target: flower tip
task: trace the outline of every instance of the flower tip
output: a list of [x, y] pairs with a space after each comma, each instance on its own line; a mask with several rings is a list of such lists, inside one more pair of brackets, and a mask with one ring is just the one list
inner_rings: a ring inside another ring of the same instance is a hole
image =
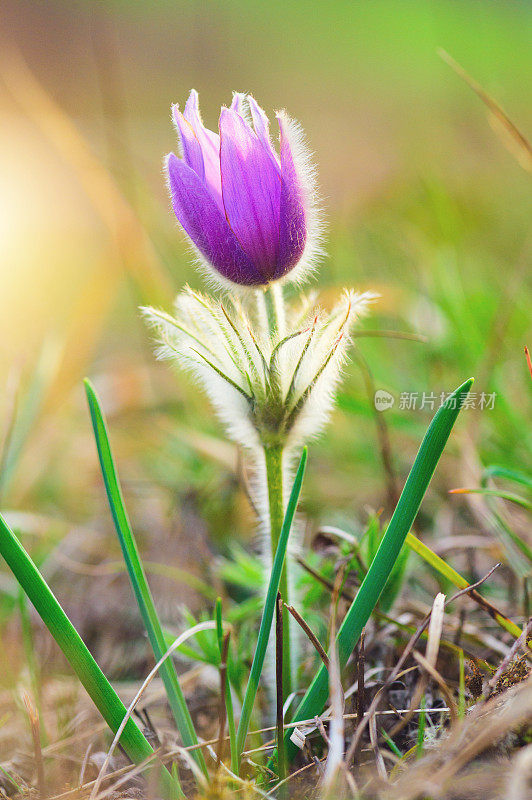
[[169, 170], [172, 165], [179, 161], [178, 157], [172, 152], [170, 152], [165, 155], [163, 160], [165, 168]]
[[174, 124], [178, 125], [179, 123], [179, 119], [183, 116], [178, 103], [172, 103], [171, 106], [171, 115], [174, 122]]
[[233, 107], [229, 107], [225, 105], [222, 105], [220, 111], [220, 121], [223, 117], [228, 115], [232, 117], [236, 112], [234, 108]]
[[249, 97], [246, 92], [232, 91], [232, 100], [230, 108], [234, 110], [241, 115], [244, 111], [244, 103]]

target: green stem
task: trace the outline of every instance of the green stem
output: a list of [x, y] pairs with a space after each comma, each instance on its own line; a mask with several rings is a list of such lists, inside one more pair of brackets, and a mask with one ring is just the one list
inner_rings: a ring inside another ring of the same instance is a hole
[[[283, 451], [281, 445], [273, 445], [264, 449], [267, 479], [270, 529], [270, 537], [272, 560], [274, 559], [278, 544], [285, 513], [283, 487]], [[283, 610], [283, 700], [291, 693], [291, 654], [290, 645], [289, 614], [285, 606]], [[281, 575], [279, 590], [285, 604], [289, 604], [287, 565], [285, 561]]]
[[264, 298], [268, 327], [271, 340], [273, 345], [274, 340], [284, 337], [285, 327], [285, 319], [284, 300], [281, 286], [277, 283], [272, 283], [264, 291]]
[[300, 495], [307, 457], [307, 450], [304, 448], [288, 501], [286, 513], [283, 523], [276, 553], [274, 557], [259, 630], [255, 651], [243, 702], [241, 714], [237, 732], [237, 752], [240, 763], [246, 739], [262, 671], [272, 624], [276, 601], [279, 591], [282, 568], [284, 564], [290, 531]]

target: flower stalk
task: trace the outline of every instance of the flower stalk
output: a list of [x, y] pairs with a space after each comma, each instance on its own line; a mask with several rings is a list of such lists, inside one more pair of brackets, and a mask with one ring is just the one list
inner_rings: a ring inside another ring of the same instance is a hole
[[259, 683], [263, 668], [271, 630], [283, 566], [285, 561], [287, 547], [293, 521], [300, 495], [307, 459], [307, 451], [304, 447], [299, 463], [288, 501], [275, 554], [273, 559], [255, 651], [244, 698], [237, 733], [236, 749], [240, 766]]
[[[283, 481], [283, 448], [279, 444], [264, 448], [267, 481], [271, 554], [273, 562], [278, 545], [285, 513]], [[283, 670], [282, 674], [283, 686], [283, 700], [291, 693], [291, 655], [289, 617], [286, 607], [283, 607]], [[279, 590], [284, 604], [289, 604], [288, 575], [288, 568], [285, 560], [280, 579]]]
[[280, 339], [284, 335], [285, 323], [285, 311], [283, 294], [281, 285], [275, 283], [270, 285], [263, 291], [267, 322], [271, 340], [276, 338]]

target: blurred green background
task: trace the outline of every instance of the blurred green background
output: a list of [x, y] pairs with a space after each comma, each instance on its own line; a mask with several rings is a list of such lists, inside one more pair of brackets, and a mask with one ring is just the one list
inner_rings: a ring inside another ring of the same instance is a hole
[[[219, 548], [236, 532], [249, 537], [254, 522], [234, 477], [238, 462], [201, 394], [183, 377], [156, 363], [136, 307], [143, 302], [167, 307], [183, 282], [203, 285], [189, 262], [186, 244], [170, 211], [162, 171], [162, 157], [177, 144], [170, 120], [170, 103], [184, 102], [191, 87], [198, 89], [205, 123], [215, 127], [220, 105], [230, 101], [232, 89], [252, 92], [269, 113], [281, 106], [302, 123], [315, 156], [329, 226], [328, 257], [317, 278], [325, 303], [345, 285], [378, 291], [383, 296], [362, 328], [413, 332], [427, 337], [427, 343], [364, 337], [357, 343], [376, 385], [393, 393], [449, 391], [470, 375], [477, 375], [476, 392], [497, 393], [494, 410], [472, 411], [453, 438], [424, 511], [424, 527], [433, 530], [459, 507], [458, 498], [440, 506], [438, 498], [455, 485], [477, 482], [480, 465], [495, 462], [525, 468], [530, 465], [530, 382], [522, 350], [530, 331], [530, 177], [491, 130], [482, 102], [436, 53], [443, 46], [494, 96], [524, 133], [531, 131], [532, 5], [526, 2], [383, 2], [80, 2], [3, 1], [0, 65], [0, 216], [1, 266], [0, 365], [5, 389], [2, 393], [3, 447], [2, 506], [24, 513], [22, 529], [50, 543], [80, 525], [109, 526], [81, 385], [82, 375], [91, 374], [102, 394], [134, 519], [149, 544], [156, 526], [167, 532], [182, 524], [183, 542], [175, 560], [200, 572], [202, 547], [215, 539]], [[355, 527], [370, 507], [378, 509], [388, 501], [381, 451], [388, 438], [393, 479], [400, 487], [431, 413], [430, 408], [377, 413], [357, 360], [348, 365], [335, 419], [312, 449], [304, 506], [311, 519]]]

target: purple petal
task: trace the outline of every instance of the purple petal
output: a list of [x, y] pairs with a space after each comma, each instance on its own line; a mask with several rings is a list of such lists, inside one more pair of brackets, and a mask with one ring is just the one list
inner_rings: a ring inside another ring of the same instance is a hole
[[233, 92], [233, 97], [230, 108], [238, 113], [243, 119], [245, 114], [244, 105], [244, 101], [246, 97], [245, 93], [237, 92]]
[[269, 120], [266, 114], [260, 106], [256, 102], [252, 96], [248, 96], [248, 101], [251, 112], [254, 128], [259, 139], [267, 151], [271, 156], [277, 171], [280, 175], [279, 161], [271, 142], [269, 132]]
[[224, 211], [221, 186], [220, 161], [220, 136], [203, 126], [199, 110], [198, 92], [192, 89], [185, 106], [184, 117], [192, 127], [202, 151], [204, 168], [205, 183], [221, 211]]
[[221, 275], [236, 283], [246, 285], [256, 285], [264, 283], [263, 277], [243, 251], [229, 225], [205, 185], [194, 171], [184, 162], [171, 153], [167, 159], [167, 169], [174, 212], [181, 225], [198, 249]]
[[184, 161], [198, 176], [203, 182], [205, 178], [205, 173], [202, 149], [191, 125], [184, 117], [176, 104], [172, 108], [174, 121], [180, 138]]
[[280, 278], [293, 268], [300, 259], [304, 251], [307, 235], [306, 213], [305, 206], [305, 194], [294, 163], [286, 121], [282, 115], [277, 116], [280, 129], [281, 179], [280, 208], [280, 224], [278, 257], [275, 278]]
[[271, 279], [276, 265], [279, 237], [279, 210], [281, 182], [269, 156], [257, 136], [234, 110], [223, 108], [220, 117], [220, 130], [221, 144], [220, 153], [223, 200], [227, 219], [243, 249], [261, 272], [265, 282]]

